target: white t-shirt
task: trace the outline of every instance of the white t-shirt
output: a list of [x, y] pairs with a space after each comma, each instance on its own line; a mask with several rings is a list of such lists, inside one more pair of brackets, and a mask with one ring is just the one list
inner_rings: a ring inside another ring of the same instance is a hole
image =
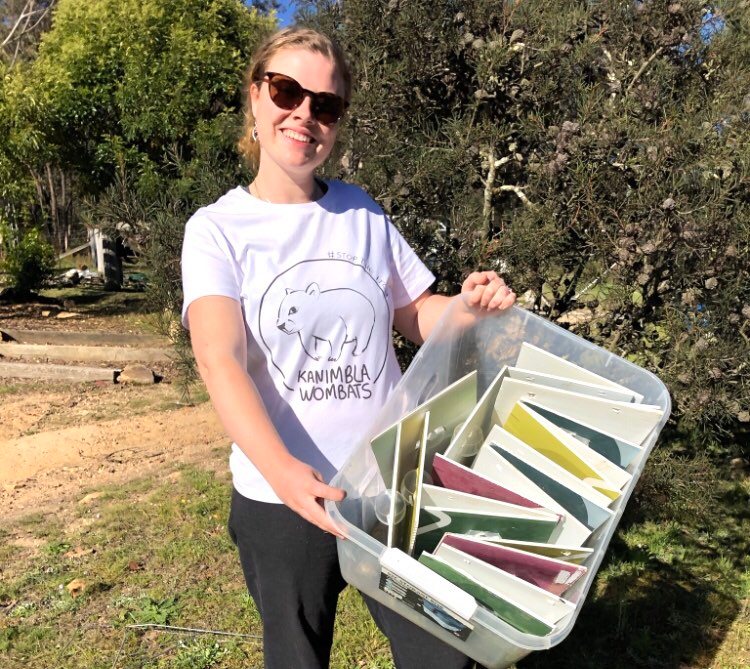
[[[294, 456], [316, 468], [328, 482], [358, 444], [401, 374], [392, 344], [393, 311], [414, 301], [435, 280], [378, 206], [360, 187], [337, 181], [327, 181], [328, 190], [319, 201], [300, 204], [271, 204], [252, 197], [243, 187], [234, 188], [213, 204], [198, 210], [187, 223], [182, 254], [182, 270], [184, 294], [183, 323], [188, 328], [187, 306], [198, 297], [213, 295], [226, 296], [240, 301], [245, 321], [248, 346], [248, 371], [284, 444]], [[245, 497], [268, 502], [280, 501], [246, 455], [233, 443], [230, 464], [235, 488]]]

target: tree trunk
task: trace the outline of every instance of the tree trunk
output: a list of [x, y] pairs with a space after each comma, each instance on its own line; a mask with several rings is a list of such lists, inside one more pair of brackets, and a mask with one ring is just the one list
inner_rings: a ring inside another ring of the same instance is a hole
[[[46, 219], [44, 213], [46, 209], [46, 205], [43, 187], [41, 178], [33, 169], [29, 168], [31, 174], [36, 188], [37, 196], [40, 208], [40, 213], [42, 220]], [[49, 229], [50, 234], [53, 232]]]
[[62, 213], [63, 252], [67, 252], [69, 248], [70, 226], [70, 219], [69, 204], [67, 196], [66, 179], [64, 170], [60, 167], [60, 209]]
[[59, 217], [57, 206], [57, 201], [52, 170], [50, 164], [46, 163], [45, 167], [46, 171], [49, 190], [50, 206], [50, 215], [53, 232], [53, 237], [56, 241], [58, 250], [60, 250], [62, 246], [62, 241], [60, 232]]

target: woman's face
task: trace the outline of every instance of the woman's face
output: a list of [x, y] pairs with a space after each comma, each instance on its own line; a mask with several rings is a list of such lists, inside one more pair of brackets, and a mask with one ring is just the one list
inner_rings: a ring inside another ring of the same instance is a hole
[[[256, 123], [260, 148], [260, 171], [271, 163], [296, 179], [311, 178], [314, 170], [328, 157], [335, 142], [338, 124], [326, 125], [319, 122], [311, 114], [311, 99], [306, 95], [301, 104], [293, 110], [286, 110], [276, 106], [270, 97], [268, 82], [263, 82], [250, 87], [251, 107]], [[320, 53], [295, 48], [281, 50], [272, 57], [266, 67], [266, 71], [282, 74], [294, 79], [305, 89], [315, 92], [325, 92], [344, 96], [344, 85], [333, 62]]]

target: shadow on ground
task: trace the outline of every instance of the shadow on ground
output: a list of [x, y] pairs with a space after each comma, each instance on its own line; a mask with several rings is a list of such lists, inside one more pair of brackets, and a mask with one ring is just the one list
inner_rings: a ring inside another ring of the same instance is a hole
[[[747, 569], [747, 557], [750, 553], [750, 514], [746, 493], [738, 486], [730, 486], [717, 500], [717, 507], [725, 511], [707, 525], [687, 527], [672, 523], [668, 529], [670, 549], [666, 558], [648, 539], [651, 530], [656, 535], [663, 531], [664, 524], [654, 524], [644, 519], [627, 517], [610, 545], [604, 565], [570, 636], [558, 646], [546, 652], [532, 654], [518, 664], [518, 669], [604, 669], [630, 669], [635, 668], [684, 669], [710, 666], [734, 621], [742, 612], [738, 585], [731, 576]], [[645, 539], [643, 543], [626, 542], [625, 537], [639, 536], [642, 532]]]
[[108, 291], [98, 288], [84, 288], [62, 300], [65, 307], [74, 309], [91, 316], [111, 316], [138, 313], [146, 313], [148, 309], [147, 298], [142, 289], [125, 287], [117, 291]]
[[48, 311], [53, 316], [60, 311], [78, 312], [91, 317], [102, 317], [144, 314], [150, 312], [147, 294], [141, 286], [125, 287], [116, 291], [106, 291], [103, 287], [79, 285], [71, 288], [54, 288], [45, 290], [38, 294], [34, 294], [22, 299], [10, 299], [0, 302], [0, 319], [4, 320], [36, 318], [44, 318]]

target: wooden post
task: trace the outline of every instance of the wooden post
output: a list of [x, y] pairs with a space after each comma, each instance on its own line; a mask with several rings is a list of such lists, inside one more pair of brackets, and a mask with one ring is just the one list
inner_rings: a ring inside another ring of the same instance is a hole
[[104, 235], [100, 229], [94, 229], [92, 232], [96, 250], [96, 260], [97, 270], [103, 278], [106, 290], [120, 290], [123, 282], [123, 275], [121, 259], [116, 252], [116, 245], [115, 241]]

